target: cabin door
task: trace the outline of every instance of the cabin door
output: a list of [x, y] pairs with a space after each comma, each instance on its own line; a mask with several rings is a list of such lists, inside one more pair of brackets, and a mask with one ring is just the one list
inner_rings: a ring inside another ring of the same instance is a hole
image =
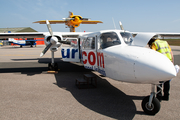
[[61, 47], [61, 53], [63, 61], [76, 62], [80, 62], [79, 46], [78, 48], [79, 45], [78, 40], [77, 38], [70, 38], [72, 39], [67, 39], [67, 41], [70, 41], [66, 44], [63, 44]]

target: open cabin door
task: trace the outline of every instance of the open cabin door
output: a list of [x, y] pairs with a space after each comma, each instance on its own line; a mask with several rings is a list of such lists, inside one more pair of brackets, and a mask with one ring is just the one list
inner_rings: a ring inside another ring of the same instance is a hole
[[99, 44], [97, 40], [97, 36], [92, 36], [94, 37], [87, 37], [83, 39], [82, 50], [82, 60], [85, 68], [87, 69], [91, 69], [97, 71], [103, 75], [106, 76], [104, 64], [104, 56], [102, 51], [100, 50], [98, 50], [98, 45], [99, 47], [98, 43]]
[[88, 37], [81, 38], [83, 39], [83, 43], [81, 48], [82, 50], [82, 60], [85, 68], [88, 69], [92, 69], [98, 71], [97, 62], [97, 56], [96, 41], [96, 37], [94, 36], [90, 37], [92, 36], [88, 36]]
[[63, 44], [61, 47], [61, 53], [63, 61], [74, 62], [80, 62], [80, 57], [79, 50], [80, 46], [79, 48], [80, 45], [78, 41], [78, 38], [67, 38], [67, 44]]

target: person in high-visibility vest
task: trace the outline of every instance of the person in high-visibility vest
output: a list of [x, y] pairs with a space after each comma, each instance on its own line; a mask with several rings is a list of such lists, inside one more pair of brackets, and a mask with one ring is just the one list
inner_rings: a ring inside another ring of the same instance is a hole
[[[159, 39], [153, 38], [148, 42], [150, 48], [156, 51], [161, 53], [167, 57], [167, 59], [168, 57], [170, 61], [174, 64], [174, 59], [172, 51], [168, 43], [166, 42], [168, 41], [159, 40], [161, 39], [157, 38]], [[168, 81], [164, 82], [164, 86], [163, 93], [164, 91], [164, 96], [162, 96], [162, 91], [161, 93], [160, 89], [161, 88], [157, 87], [157, 91], [160, 91], [157, 95], [158, 96], [156, 96], [159, 101], [163, 100], [167, 100], [168, 102], [169, 98], [170, 82], [170, 80], [166, 80]], [[162, 87], [162, 84], [159, 85]]]

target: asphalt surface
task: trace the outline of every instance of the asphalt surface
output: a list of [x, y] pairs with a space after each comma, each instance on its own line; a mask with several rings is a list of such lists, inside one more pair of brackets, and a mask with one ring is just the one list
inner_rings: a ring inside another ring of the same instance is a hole
[[[45, 46], [38, 46], [35, 48], [26, 47], [22, 48], [9, 46], [5, 47], [0, 47], [0, 120], [63, 120], [101, 120], [109, 120], [113, 119], [126, 120], [150, 120], [154, 119], [169, 120], [171, 119], [176, 120], [180, 118], [180, 73], [171, 81], [170, 100], [161, 102], [161, 109], [155, 116], [147, 115], [142, 111], [141, 105], [142, 99], [146, 96], [150, 94], [151, 89], [151, 85], [133, 84], [116, 81], [102, 76], [97, 72], [85, 69], [81, 64], [75, 63], [63, 62], [61, 59], [60, 51], [55, 53], [56, 58], [55, 60], [59, 65], [59, 72], [56, 74], [47, 74], [47, 63], [51, 61], [50, 57], [51, 53], [48, 51], [46, 55], [41, 58], [38, 57]], [[91, 73], [97, 76], [97, 88], [93, 89], [78, 89], [75, 85], [75, 78], [82, 77], [84, 73]], [[180, 46], [171, 46], [175, 57], [175, 64], [180, 65]]]

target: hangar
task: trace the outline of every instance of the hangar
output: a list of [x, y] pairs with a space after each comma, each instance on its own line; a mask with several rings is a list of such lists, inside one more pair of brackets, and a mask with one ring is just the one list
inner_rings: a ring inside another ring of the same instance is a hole
[[0, 28], [0, 33], [10, 33], [23, 32], [37, 32], [37, 31], [29, 27], [20, 27], [16, 28]]
[[[0, 33], [11, 33], [26, 32], [39, 32], [30, 27], [18, 27], [16, 28], [0, 28]], [[38, 40], [36, 41], [37, 45], [43, 45], [44, 43], [44, 38], [31, 38], [29, 39]], [[4, 44], [2, 45], [8, 45], [8, 40], [7, 42], [8, 38], [2, 38], [4, 39], [0, 39], [0, 42]], [[28, 38], [14, 38], [17, 40], [24, 40], [22, 39], [28, 40]]]

